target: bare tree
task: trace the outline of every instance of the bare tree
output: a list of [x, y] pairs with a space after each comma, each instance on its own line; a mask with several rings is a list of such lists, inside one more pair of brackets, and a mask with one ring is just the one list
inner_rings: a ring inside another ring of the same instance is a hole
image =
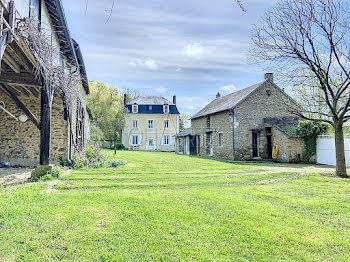
[[[253, 45], [252, 54], [259, 62], [268, 62], [279, 67], [287, 78], [291, 79], [295, 84], [302, 85], [310, 90], [309, 95], [304, 98], [315, 105], [307, 108], [294, 108], [290, 111], [306, 119], [325, 122], [333, 126], [335, 133], [336, 157], [336, 174], [341, 177], [347, 177], [344, 148], [343, 124], [350, 119], [350, 48], [350, 31], [349, 2], [338, 0], [282, 0], [266, 12], [259, 24], [254, 26], [252, 37]], [[316, 93], [314, 88], [319, 89]]]

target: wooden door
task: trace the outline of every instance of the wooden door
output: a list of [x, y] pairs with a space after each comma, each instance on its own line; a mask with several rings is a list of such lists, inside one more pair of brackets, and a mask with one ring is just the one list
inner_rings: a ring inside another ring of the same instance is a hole
[[272, 129], [271, 127], [267, 127], [266, 130], [267, 146], [267, 157], [268, 159], [272, 159]]
[[253, 132], [252, 135], [252, 144], [253, 158], [255, 158], [259, 157], [258, 142], [258, 134], [257, 132]]

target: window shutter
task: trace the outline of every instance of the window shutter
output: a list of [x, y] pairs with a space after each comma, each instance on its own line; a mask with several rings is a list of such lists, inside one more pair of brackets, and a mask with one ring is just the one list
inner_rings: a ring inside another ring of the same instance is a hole
[[165, 145], [164, 142], [165, 137], [163, 136], [162, 135], [161, 141], [161, 145], [164, 146]]
[[133, 145], [133, 136], [130, 136], [129, 141], [129, 145]]
[[140, 134], [138, 137], [138, 145], [141, 145], [142, 143], [142, 137]]
[[173, 137], [171, 136], [169, 136], [169, 145], [173, 145]]

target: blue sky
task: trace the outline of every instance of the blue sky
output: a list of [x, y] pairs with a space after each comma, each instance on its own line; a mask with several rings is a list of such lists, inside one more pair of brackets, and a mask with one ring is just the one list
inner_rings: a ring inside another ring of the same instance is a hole
[[248, 0], [242, 1], [248, 12], [243, 13], [233, 0], [117, 0], [110, 21], [106, 23], [113, 0], [101, 0], [97, 1], [85, 0], [62, 0], [72, 36], [79, 42], [83, 52], [89, 78], [96, 81], [102, 81], [122, 89], [135, 89], [148, 95], [159, 95], [169, 98], [176, 94], [180, 112], [188, 112], [191, 116], [213, 99], [218, 91], [224, 95], [261, 81], [265, 72], [263, 67], [249, 63], [250, 32], [253, 24], [258, 22], [259, 18], [274, 1], [254, 0]]

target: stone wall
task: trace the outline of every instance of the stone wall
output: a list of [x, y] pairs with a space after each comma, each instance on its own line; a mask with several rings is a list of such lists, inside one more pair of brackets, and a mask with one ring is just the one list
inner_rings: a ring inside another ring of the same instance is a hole
[[[29, 119], [24, 123], [17, 121], [0, 109], [0, 161], [8, 161], [15, 165], [31, 166], [39, 164], [40, 142], [40, 131]], [[64, 111], [62, 99], [58, 94], [53, 99], [51, 122], [51, 148], [50, 161], [53, 163], [58, 163], [69, 158], [69, 147], [74, 154], [74, 146], [70, 147], [70, 131], [68, 126], [68, 122], [64, 119]], [[40, 115], [41, 105], [40, 98], [33, 95], [27, 96], [23, 94], [18, 96], [40, 122]], [[0, 88], [0, 101], [4, 101], [7, 110], [17, 117], [23, 113], [7, 95]], [[73, 103], [72, 115], [73, 121], [72, 127], [74, 140], [75, 139], [76, 117], [76, 103]], [[88, 115], [85, 109], [86, 114], [85, 123], [85, 137], [86, 139], [90, 123]], [[81, 99], [84, 109], [86, 105], [86, 97], [84, 89], [81, 86]]]
[[[40, 141], [40, 132], [36, 126], [29, 120], [24, 123], [17, 121], [1, 110], [0, 111], [0, 161], [9, 161], [13, 164], [28, 165], [36, 165], [39, 163]], [[63, 106], [61, 97], [55, 96], [52, 109], [52, 128], [51, 151], [51, 162], [57, 162], [67, 155], [67, 123], [63, 117]], [[18, 96], [40, 122], [40, 98], [33, 96], [35, 95], [26, 96], [22, 95]], [[4, 101], [7, 110], [17, 117], [19, 117], [23, 113], [2, 90], [0, 92], [0, 101]]]
[[[257, 129], [262, 131], [259, 135], [259, 156], [262, 158], [267, 158], [267, 141], [265, 128], [270, 126], [264, 123], [264, 118], [273, 117], [282, 117], [295, 116], [289, 112], [289, 111], [294, 104], [294, 102], [281, 90], [269, 82], [265, 82], [261, 88], [257, 90], [252, 94], [243, 102], [234, 109], [235, 129], [235, 160], [247, 160], [252, 158], [252, 132], [249, 130]], [[285, 151], [286, 156], [290, 154]], [[287, 143], [286, 140], [283, 144]]]
[[[202, 117], [191, 120], [193, 134], [200, 134], [200, 155], [204, 156], [208, 155], [206, 151], [206, 132], [212, 131], [213, 157], [225, 159], [244, 160], [248, 160], [252, 159], [252, 130], [258, 131], [258, 139], [259, 157], [263, 159], [267, 159], [267, 144], [266, 127], [272, 128], [272, 146], [279, 145], [279, 152], [278, 159], [285, 161], [291, 161], [297, 159], [304, 149], [304, 140], [301, 138], [289, 138], [284, 134], [278, 130], [274, 129], [268, 124], [264, 123], [264, 118], [275, 117], [280, 118], [294, 116], [289, 111], [295, 104], [284, 92], [270, 82], [265, 82], [261, 88], [257, 90], [237, 106], [234, 110], [234, 118], [229, 110], [210, 115], [210, 128], [207, 128], [207, 116]], [[223, 145], [219, 146], [219, 134], [222, 133], [223, 141]]]
[[[229, 159], [233, 159], [233, 143], [232, 128], [233, 122], [231, 114], [228, 110], [210, 115], [210, 128], [207, 127], [207, 116], [202, 117], [191, 120], [191, 126], [193, 130], [193, 134], [198, 134], [200, 137], [200, 144], [197, 140], [197, 147], [200, 147], [199, 151], [201, 156], [207, 156], [206, 145], [206, 140], [207, 132], [211, 131], [213, 152], [212, 156], [216, 158]], [[222, 138], [223, 144], [219, 146], [219, 134], [222, 134]]]
[[[76, 97], [72, 103], [72, 107], [70, 113], [71, 115], [72, 134], [70, 129], [68, 126], [67, 136], [68, 138], [72, 135], [72, 145], [70, 145], [69, 138], [67, 141], [68, 148], [72, 149], [71, 150], [70, 155], [72, 156], [78, 152], [74, 146], [76, 140], [77, 110], [78, 101]], [[86, 92], [81, 83], [80, 85], [76, 88], [77, 92], [77, 97], [79, 97], [80, 101], [85, 113], [84, 130], [84, 144], [85, 146], [89, 137], [90, 129], [90, 121], [88, 113], [86, 109], [87, 103], [87, 97]], [[68, 154], [69, 156], [69, 151]]]

